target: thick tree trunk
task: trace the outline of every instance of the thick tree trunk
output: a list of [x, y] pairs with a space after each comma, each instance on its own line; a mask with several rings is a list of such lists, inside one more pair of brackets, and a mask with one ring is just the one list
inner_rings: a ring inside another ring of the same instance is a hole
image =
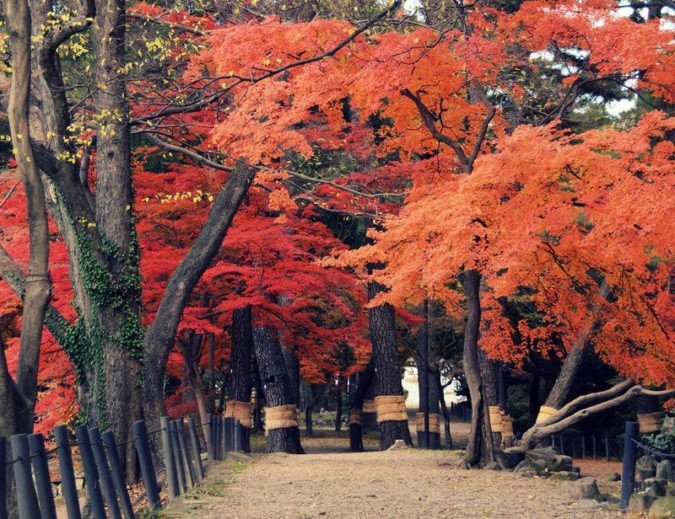
[[[228, 395], [229, 401], [251, 402], [253, 382], [251, 376], [253, 368], [253, 349], [254, 351], [252, 320], [252, 309], [250, 305], [233, 311], [230, 333], [232, 341]], [[242, 426], [244, 452], [250, 452], [250, 429]]]
[[[361, 411], [365, 400], [369, 390], [374, 384], [374, 360], [371, 358], [364, 371], [360, 375], [357, 389], [354, 393], [353, 398], [350, 405], [350, 409], [354, 410]], [[350, 437], [350, 446], [349, 450], [353, 452], [364, 452], [362, 432], [363, 432], [362, 422], [360, 423], [352, 423], [349, 425]], [[363, 420], [363, 414], [360, 419]]]
[[[298, 406], [292, 394], [282, 349], [275, 337], [267, 327], [256, 327], [253, 332], [255, 353], [266, 402], [266, 406], [270, 408], [292, 404]], [[267, 447], [267, 452], [285, 452], [295, 454], [303, 454], [298, 427], [294, 426], [268, 430]]]
[[[394, 309], [390, 304], [386, 303], [370, 309], [369, 314], [370, 336], [373, 347], [373, 356], [375, 367], [375, 383], [378, 396], [403, 395], [400, 366], [397, 349], [395, 335]], [[404, 440], [406, 444], [413, 446], [407, 419], [405, 420], [387, 420], [379, 423], [381, 433], [380, 444], [381, 450], [386, 450], [398, 439]], [[371, 282], [368, 286], [369, 300], [382, 290], [381, 285]]]
[[479, 349], [478, 344], [481, 318], [480, 295], [480, 288], [481, 276], [476, 270], [469, 270], [462, 275], [461, 280], [466, 296], [467, 306], [467, 320], [465, 329], [463, 361], [465, 375], [470, 394], [472, 411], [471, 426], [465, 456], [465, 462], [469, 465], [481, 465], [494, 461], [494, 451], [493, 438], [489, 428], [488, 409], [482, 386]]
[[298, 405], [300, 401], [300, 367], [299, 360], [295, 352], [292, 348], [288, 347], [282, 343], [282, 348], [284, 361], [287, 371], [291, 396], [294, 402]]

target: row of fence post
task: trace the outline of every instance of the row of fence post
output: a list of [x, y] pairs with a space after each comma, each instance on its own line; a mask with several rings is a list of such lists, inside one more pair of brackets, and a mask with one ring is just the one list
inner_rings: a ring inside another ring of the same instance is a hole
[[[82, 519], [71, 447], [79, 448], [87, 497], [91, 515], [95, 519], [136, 519], [125, 481], [118, 449], [112, 432], [107, 431], [102, 434], [97, 427], [78, 426], [75, 430], [76, 443], [71, 443], [67, 427], [63, 425], [54, 428], [55, 449], [60, 475], [60, 486], [68, 519]], [[17, 510], [20, 519], [56, 519], [56, 509], [44, 438], [41, 434], [17, 434], [10, 437], [12, 459], [6, 462], [8, 449], [7, 439], [0, 436], [0, 519], [8, 519], [8, 488], [6, 464], [11, 466], [16, 496]], [[187, 419], [187, 432], [184, 420], [172, 420], [163, 416], [160, 430], [150, 434], [160, 434], [167, 477], [167, 489], [170, 497], [176, 497], [199, 483], [205, 475], [197, 424], [193, 418]], [[242, 450], [242, 426], [236, 419], [210, 416], [205, 428], [208, 458], [212, 460], [222, 460], [227, 452]], [[134, 422], [132, 429], [133, 442], [137, 453], [142, 478], [149, 507], [155, 511], [161, 508], [160, 492], [150, 446], [149, 435], [144, 420]]]

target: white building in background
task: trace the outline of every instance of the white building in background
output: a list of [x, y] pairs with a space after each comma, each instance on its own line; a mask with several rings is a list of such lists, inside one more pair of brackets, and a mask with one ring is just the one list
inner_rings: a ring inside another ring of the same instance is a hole
[[[405, 369], [402, 381], [403, 388], [407, 395], [406, 403], [406, 407], [410, 409], [419, 409], [419, 389], [417, 368], [414, 366], [407, 366]], [[444, 391], [445, 399], [447, 405], [454, 404], [465, 401], [465, 397], [456, 395], [456, 382], [447, 386]], [[442, 378], [442, 383], [445, 384], [449, 381], [445, 378]]]

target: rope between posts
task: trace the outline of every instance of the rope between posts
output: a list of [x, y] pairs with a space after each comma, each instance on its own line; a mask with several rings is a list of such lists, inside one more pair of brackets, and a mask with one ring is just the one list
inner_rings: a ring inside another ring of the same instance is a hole
[[671, 459], [675, 459], [675, 454], [667, 453], [660, 451], [641, 442], [633, 438], [631, 440], [641, 449], [645, 451], [660, 457]]

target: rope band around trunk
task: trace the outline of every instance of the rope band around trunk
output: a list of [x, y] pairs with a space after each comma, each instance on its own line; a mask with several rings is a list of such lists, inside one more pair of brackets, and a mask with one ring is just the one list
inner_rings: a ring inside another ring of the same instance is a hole
[[384, 396], [379, 396], [374, 399], [377, 416], [376, 420], [378, 424], [387, 421], [407, 421], [408, 419], [407, 411], [405, 403], [405, 397], [402, 395], [382, 395]]
[[297, 407], [293, 404], [272, 407], [265, 407], [265, 427], [267, 431], [276, 429], [296, 427], [298, 426], [297, 419]]
[[555, 415], [559, 411], [552, 407], [543, 405], [540, 409], [535, 422], [537, 424], [541, 423], [546, 420]]
[[231, 417], [239, 421], [243, 428], [253, 428], [252, 411], [252, 403], [240, 401], [232, 400], [227, 402], [227, 405], [223, 417]]
[[372, 400], [365, 400], [362, 407], [362, 412], [365, 413], [375, 413], [376, 411], [374, 400], [370, 399]]
[[[440, 414], [434, 413], [429, 413], [429, 432], [437, 434], [440, 434], [440, 426], [441, 418]], [[418, 434], [424, 432], [424, 412], [418, 412], [417, 415], [416, 429]]]

